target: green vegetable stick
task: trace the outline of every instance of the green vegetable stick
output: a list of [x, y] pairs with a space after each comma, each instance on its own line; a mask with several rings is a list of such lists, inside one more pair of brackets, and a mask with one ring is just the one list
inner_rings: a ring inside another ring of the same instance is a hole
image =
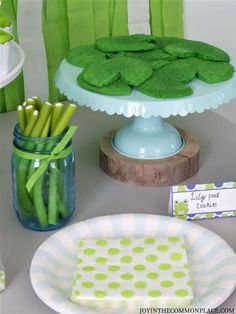
[[45, 125], [52, 108], [52, 106], [49, 102], [44, 102], [40, 111], [39, 118], [36, 123], [31, 133], [30, 134], [31, 137], [40, 137], [41, 134]]
[[[67, 106], [62, 117], [58, 123], [57, 126], [53, 132], [52, 135], [56, 136], [56, 135], [60, 134], [65, 131], [65, 129], [67, 126], [69, 122], [69, 121], [77, 108], [78, 107], [74, 104], [71, 104]], [[66, 207], [64, 203], [61, 199], [60, 191], [58, 189], [58, 205], [59, 211], [63, 218], [65, 218], [66, 217], [68, 212]], [[61, 184], [62, 183], [59, 183], [59, 187]]]
[[40, 110], [41, 109], [43, 104], [41, 100], [38, 96], [33, 96], [32, 98], [34, 101], [38, 110]]
[[37, 181], [34, 186], [33, 191], [33, 198], [36, 211], [37, 217], [42, 228], [49, 226], [48, 225], [47, 212], [46, 208], [44, 204], [43, 195], [43, 182], [44, 176], [42, 175]]
[[[33, 213], [33, 204], [26, 188], [27, 176], [29, 166], [30, 162], [28, 160], [21, 158], [18, 162], [16, 173], [16, 178], [17, 194], [19, 202], [19, 210], [21, 218], [24, 220], [30, 217]], [[23, 133], [25, 136], [29, 136], [30, 133], [39, 116], [39, 113], [36, 109], [32, 114], [28, 124], [27, 125]]]
[[17, 108], [18, 119], [21, 133], [23, 134], [26, 126], [26, 120], [23, 106], [19, 105]]
[[22, 105], [23, 108], [27, 106], [27, 102], [25, 100]]
[[50, 173], [49, 180], [49, 186], [48, 205], [48, 220], [49, 224], [56, 225], [58, 222], [59, 213], [58, 210], [58, 193], [57, 189], [58, 185], [58, 181], [60, 177], [60, 173], [56, 165], [51, 165], [50, 170], [49, 168]]
[[50, 113], [47, 120], [42, 132], [40, 136], [41, 137], [47, 137], [49, 136], [51, 123], [52, 117], [52, 113]]
[[63, 114], [61, 117], [61, 118], [53, 131], [51, 135], [54, 136], [56, 136], [60, 134], [64, 131], [67, 126], [77, 107], [75, 104], [71, 104], [67, 105]]
[[[43, 180], [44, 176], [42, 175], [35, 184], [32, 191], [33, 200], [36, 211], [37, 216], [41, 227], [45, 227], [48, 225], [47, 210], [47, 209], [44, 203], [43, 192]], [[33, 130], [30, 135], [30, 136], [35, 137], [47, 137], [50, 129], [51, 116], [51, 112], [52, 106], [50, 103], [46, 102], [42, 105], [40, 112], [40, 115], [38, 120]], [[30, 176], [33, 171], [33, 167], [31, 165], [29, 168], [29, 174]]]
[[37, 108], [36, 103], [35, 102], [32, 98], [28, 98], [26, 101], [27, 106], [33, 106], [36, 110]]
[[27, 105], [24, 110], [25, 111], [26, 123], [28, 123], [30, 119], [31, 115], [32, 114], [34, 110], [34, 106], [30, 105]]
[[55, 128], [59, 122], [59, 121], [61, 117], [63, 106], [63, 104], [61, 103], [56, 103], [55, 105], [54, 103], [52, 115], [51, 130], [51, 135], [55, 129]]
[[39, 116], [39, 112], [36, 110], [34, 110], [30, 117], [29, 122], [28, 122], [23, 134], [26, 136], [30, 136], [31, 133], [34, 127], [35, 126]]

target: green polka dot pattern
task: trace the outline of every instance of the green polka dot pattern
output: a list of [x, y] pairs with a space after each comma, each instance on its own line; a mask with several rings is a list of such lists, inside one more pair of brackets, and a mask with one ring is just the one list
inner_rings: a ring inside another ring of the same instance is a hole
[[157, 256], [155, 255], [147, 255], [145, 258], [147, 262], [152, 262], [153, 263], [157, 261]]
[[134, 267], [134, 270], [139, 271], [144, 271], [146, 269], [145, 265], [137, 264], [138, 265], [134, 265], [133, 269]]
[[102, 247], [107, 245], [108, 243], [108, 241], [107, 240], [99, 239], [101, 240], [97, 240], [96, 243], [97, 246], [102, 246]]
[[120, 270], [120, 266], [114, 265], [112, 265], [108, 267], [108, 270], [112, 272], [118, 272]]
[[125, 273], [121, 275], [121, 278], [125, 280], [129, 280], [133, 279], [134, 275], [130, 273]]
[[99, 273], [95, 275], [95, 279], [99, 280], [103, 280], [107, 279], [108, 275], [107, 277], [107, 274], [101, 273]]
[[116, 248], [112, 248], [108, 250], [108, 253], [112, 255], [116, 255], [120, 253], [120, 250]]
[[158, 251], [161, 252], [166, 252], [169, 248], [169, 246], [167, 245], [159, 245], [157, 248]]
[[164, 264], [160, 264], [159, 267], [160, 270], [167, 271], [171, 269], [171, 265], [166, 263], [162, 263]]
[[187, 306], [192, 298], [192, 291], [189, 273], [186, 249], [184, 239], [180, 237], [173, 236], [166, 238], [156, 238], [154, 237], [139, 239], [120, 238], [116, 239], [84, 239], [78, 244], [77, 271], [73, 283], [73, 287], [71, 300], [76, 303], [91, 302], [95, 308], [100, 300], [110, 303], [119, 302], [124, 309], [131, 301], [141, 305], [144, 299], [152, 307], [166, 305], [168, 307], [169, 302], [179, 305]]

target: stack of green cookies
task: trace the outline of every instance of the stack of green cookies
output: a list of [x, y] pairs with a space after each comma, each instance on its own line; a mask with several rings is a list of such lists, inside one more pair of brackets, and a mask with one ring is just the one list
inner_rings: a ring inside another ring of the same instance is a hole
[[172, 37], [157, 37], [149, 35], [136, 34], [136, 35], [102, 38], [97, 40], [94, 45], [75, 48], [70, 51], [67, 60], [72, 65], [84, 68], [83, 72], [78, 76], [77, 81], [78, 85], [87, 90], [97, 93], [108, 95], [122, 96], [131, 94], [132, 88], [136, 88], [143, 94], [157, 98], [175, 98], [187, 96], [192, 94], [193, 90], [187, 83], [197, 78], [209, 84], [223, 82], [233, 77], [234, 69], [230, 62], [229, 54], [218, 48], [202, 42], [183, 39]]

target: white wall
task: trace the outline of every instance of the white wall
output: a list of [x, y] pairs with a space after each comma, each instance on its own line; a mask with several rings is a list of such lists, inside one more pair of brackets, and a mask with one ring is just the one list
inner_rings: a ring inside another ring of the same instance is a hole
[[[236, 60], [236, 0], [184, 0], [184, 15], [185, 37], [189, 39], [197, 39], [220, 47], [226, 51]], [[236, 101], [232, 101], [229, 105], [220, 107], [215, 112], [236, 123]]]

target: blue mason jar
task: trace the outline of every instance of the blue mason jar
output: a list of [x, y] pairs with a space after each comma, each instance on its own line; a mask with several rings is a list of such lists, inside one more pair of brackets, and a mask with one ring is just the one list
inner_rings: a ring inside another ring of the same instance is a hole
[[75, 208], [75, 189], [74, 170], [75, 162], [74, 155], [71, 148], [71, 139], [58, 155], [52, 156], [53, 152], [63, 138], [65, 133], [55, 137], [38, 138], [28, 137], [21, 134], [18, 124], [15, 126], [14, 133], [12, 159], [12, 174], [13, 196], [13, 206], [17, 216], [22, 225], [30, 229], [40, 231], [48, 231], [56, 229], [65, 224], [71, 216]]

